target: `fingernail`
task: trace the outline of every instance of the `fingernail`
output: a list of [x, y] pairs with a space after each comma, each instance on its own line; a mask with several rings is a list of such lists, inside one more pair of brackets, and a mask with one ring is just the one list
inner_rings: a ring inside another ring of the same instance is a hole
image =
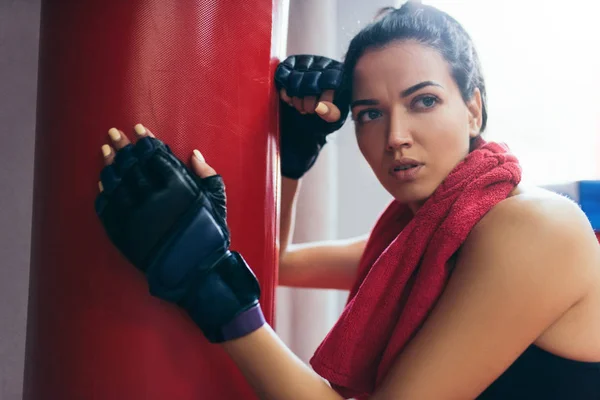
[[115, 128], [110, 128], [112, 129], [109, 129], [108, 133], [110, 137], [113, 141], [117, 141], [120, 140], [121, 136], [120, 132]]
[[105, 144], [101, 147], [102, 153], [104, 157], [108, 157], [111, 153], [111, 147]]
[[323, 103], [321, 102], [320, 101], [315, 109], [315, 112], [320, 115], [322, 115], [326, 114], [329, 110], [329, 108]]
[[104, 191], [103, 185], [102, 182], [100, 182], [99, 180], [98, 185], [100, 192]]
[[194, 155], [199, 161], [204, 163], [205, 161], [204, 157], [202, 155], [199, 151], [195, 149], [193, 152]]
[[134, 126], [134, 128], [135, 132], [139, 135], [141, 136], [146, 134], [146, 128], [141, 124], [139, 123]]

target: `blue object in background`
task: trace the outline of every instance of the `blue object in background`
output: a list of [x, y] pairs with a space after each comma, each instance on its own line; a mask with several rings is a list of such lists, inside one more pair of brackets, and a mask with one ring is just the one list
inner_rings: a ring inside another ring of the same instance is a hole
[[600, 231], [600, 181], [592, 180], [586, 180], [554, 185], [542, 186], [547, 189], [566, 196], [579, 204], [581, 208], [588, 218], [595, 231]]
[[582, 209], [587, 216], [595, 230], [600, 230], [600, 181], [579, 181], [579, 203]]

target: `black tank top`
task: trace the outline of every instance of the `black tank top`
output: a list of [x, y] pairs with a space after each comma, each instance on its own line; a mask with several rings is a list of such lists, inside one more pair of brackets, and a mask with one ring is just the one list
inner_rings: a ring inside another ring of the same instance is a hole
[[476, 399], [483, 400], [494, 400], [498, 399], [515, 400], [525, 399], [530, 400], [600, 400], [600, 362], [583, 362], [567, 359], [548, 352], [536, 346], [532, 345], [495, 381]]

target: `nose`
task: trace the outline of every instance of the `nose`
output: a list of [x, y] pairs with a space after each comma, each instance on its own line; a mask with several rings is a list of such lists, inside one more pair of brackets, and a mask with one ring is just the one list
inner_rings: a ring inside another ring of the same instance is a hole
[[388, 135], [387, 146], [386, 146], [388, 151], [393, 151], [405, 148], [410, 148], [413, 144], [413, 136], [408, 128], [405, 123], [403, 124], [397, 116], [392, 116], [390, 123], [389, 131]]

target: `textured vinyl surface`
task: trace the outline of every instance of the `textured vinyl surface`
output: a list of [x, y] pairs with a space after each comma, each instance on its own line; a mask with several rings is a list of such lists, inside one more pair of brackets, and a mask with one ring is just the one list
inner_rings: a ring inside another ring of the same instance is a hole
[[263, 312], [272, 323], [276, 257], [277, 191], [276, 106], [271, 53], [272, 0], [107, 0], [65, 1], [45, 0], [42, 5], [31, 277], [24, 397], [29, 400], [76, 400], [252, 399], [251, 389], [219, 346], [210, 345], [191, 321], [179, 310], [150, 296], [143, 276], [123, 259], [109, 242], [95, 216], [93, 206], [101, 160], [100, 146], [107, 141], [106, 131], [114, 125], [129, 134], [139, 121], [170, 145], [176, 155], [186, 161], [195, 147], [223, 177], [227, 187], [232, 248], [242, 253], [261, 281]]

